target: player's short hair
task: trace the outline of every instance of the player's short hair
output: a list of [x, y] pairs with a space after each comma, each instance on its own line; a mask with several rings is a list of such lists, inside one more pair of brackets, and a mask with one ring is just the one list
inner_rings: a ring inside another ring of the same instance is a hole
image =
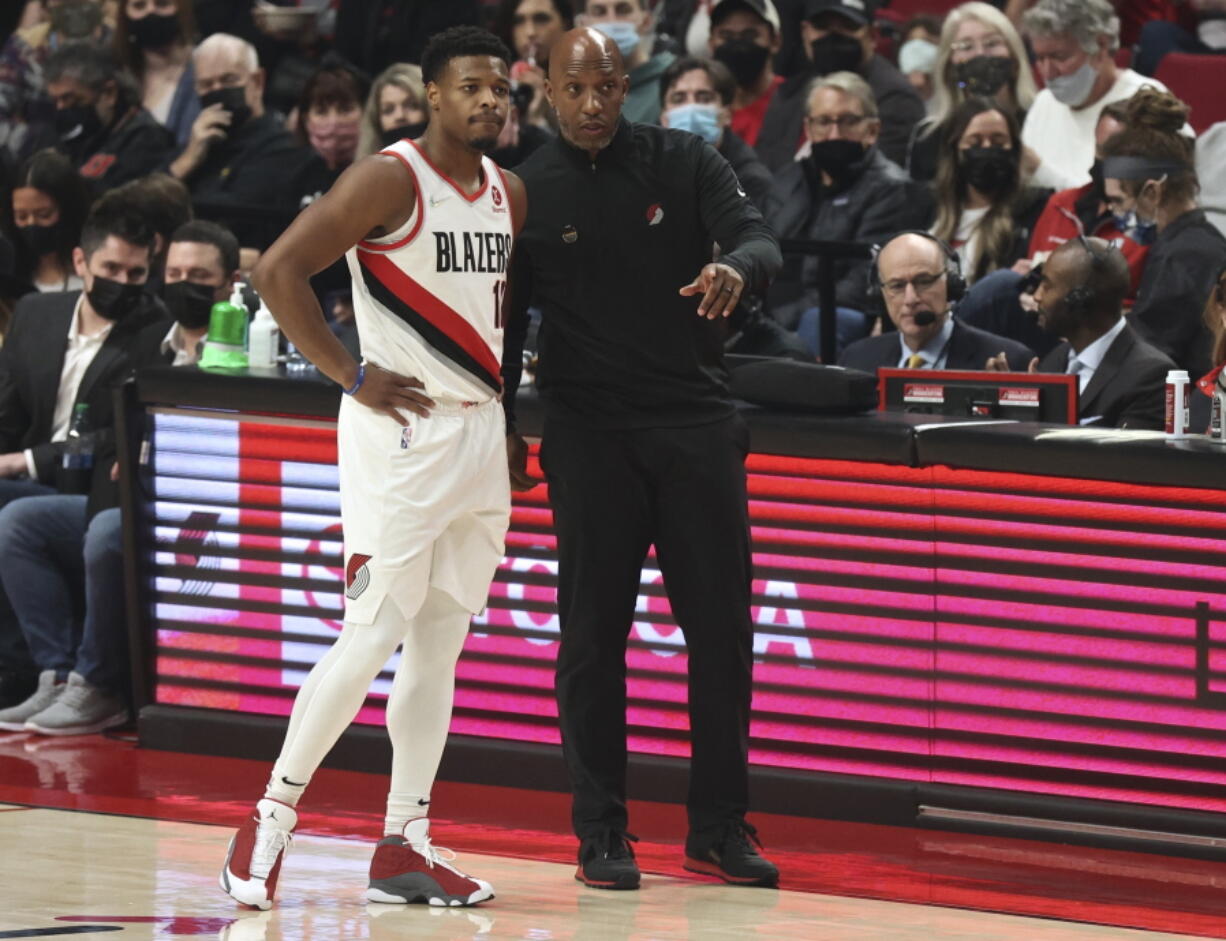
[[171, 236], [170, 243], [185, 242], [213, 245], [218, 250], [224, 277], [228, 277], [240, 267], [240, 248], [238, 240], [230, 231], [218, 224], [205, 220], [193, 220], [178, 227]]
[[496, 36], [487, 30], [473, 26], [464, 25], [449, 28], [433, 36], [424, 49], [421, 59], [422, 80], [426, 84], [436, 82], [452, 59], [469, 56], [488, 56], [502, 60], [509, 70], [513, 58], [506, 45]]

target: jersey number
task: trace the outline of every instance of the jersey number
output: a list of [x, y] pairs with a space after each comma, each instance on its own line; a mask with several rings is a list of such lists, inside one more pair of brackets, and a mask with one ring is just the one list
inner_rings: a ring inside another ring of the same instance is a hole
[[496, 329], [503, 329], [505, 322], [505, 313], [504, 309], [507, 286], [506, 278], [497, 280], [493, 285], [494, 305], [494, 324]]

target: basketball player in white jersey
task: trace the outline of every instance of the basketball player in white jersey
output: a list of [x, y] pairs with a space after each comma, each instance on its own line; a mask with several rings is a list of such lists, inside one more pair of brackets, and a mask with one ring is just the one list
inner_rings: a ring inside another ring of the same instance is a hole
[[[523, 185], [487, 158], [507, 118], [510, 90], [508, 49], [486, 30], [457, 26], [433, 37], [421, 61], [430, 113], [429, 128], [418, 141], [403, 140], [347, 169], [328, 194], [312, 204], [267, 252], [253, 275], [256, 287], [287, 336], [324, 373], [345, 390], [337, 426], [345, 555], [346, 609], [342, 634], [309, 675], [295, 700], [285, 741], [265, 794], [231, 843], [220, 880], [223, 890], [245, 905], [269, 909], [297, 815], [294, 809], [313, 773], [362, 705], [370, 684], [399, 644], [404, 646], [385, 711], [394, 754], [383, 838], [374, 851], [367, 898], [376, 902], [471, 905], [494, 897], [490, 884], [463, 874], [430, 844], [428, 813], [431, 789], [450, 724], [456, 664], [472, 615], [482, 609], [503, 551], [511, 500], [501, 391], [502, 307], [511, 242], [527, 211]], [[329, 330], [307, 279], [346, 254], [364, 362], [356, 363]]]

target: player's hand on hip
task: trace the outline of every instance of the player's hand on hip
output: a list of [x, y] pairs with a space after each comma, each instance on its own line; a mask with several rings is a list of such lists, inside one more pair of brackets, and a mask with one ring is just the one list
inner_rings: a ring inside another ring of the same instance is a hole
[[735, 269], [725, 264], [712, 263], [703, 267], [694, 281], [680, 289], [679, 293], [683, 296], [702, 295], [698, 310], [698, 315], [712, 320], [730, 316], [740, 299], [744, 289], [744, 279]]
[[363, 405], [391, 416], [401, 425], [407, 425], [408, 421], [399, 410], [406, 410], [426, 418], [436, 403], [418, 389], [425, 389], [422, 381], [414, 377], [407, 377], [367, 362], [365, 378], [362, 385], [353, 397]]
[[506, 437], [507, 455], [511, 489], [516, 492], [524, 492], [530, 490], [542, 481], [537, 478], [532, 477], [527, 470], [528, 447], [526, 442], [522, 436], [514, 432], [509, 432]]

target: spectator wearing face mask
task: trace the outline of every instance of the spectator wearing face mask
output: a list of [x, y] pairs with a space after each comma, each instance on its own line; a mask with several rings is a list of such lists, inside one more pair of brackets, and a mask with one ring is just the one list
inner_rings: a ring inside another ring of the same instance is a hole
[[1201, 314], [1215, 284], [1215, 276], [1226, 260], [1226, 240], [1207, 219], [1197, 200], [1199, 185], [1194, 163], [1194, 141], [1182, 133], [1189, 109], [1170, 93], [1144, 88], [1129, 100], [1124, 129], [1103, 145], [1103, 176], [1107, 202], [1115, 215], [1134, 215], [1139, 234], [1151, 227], [1154, 233], [1135, 303], [1128, 319], [1138, 333], [1196, 378], [1208, 371], [1211, 342]]
[[1021, 156], [1018, 125], [1013, 116], [990, 99], [969, 98], [954, 110], [943, 139], [935, 187], [937, 211], [932, 233], [949, 245], [958, 254], [968, 283], [973, 283], [991, 272], [1010, 267], [1027, 255], [1031, 232], [1052, 191], [1025, 186], [1020, 173]]
[[74, 270], [73, 256], [91, 201], [88, 187], [70, 160], [54, 149], [45, 149], [31, 156], [18, 169], [11, 193], [12, 216], [15, 230], [16, 270], [43, 292], [80, 290], [83, 283]]
[[419, 66], [406, 63], [397, 63], [389, 67], [374, 79], [363, 111], [359, 133], [358, 158], [367, 156], [402, 139], [416, 139], [425, 131], [428, 121], [424, 86]]
[[814, 77], [844, 71], [856, 73], [867, 82], [872, 91], [880, 121], [878, 147], [885, 156], [900, 166], [905, 163], [908, 143], [914, 128], [925, 116], [924, 104], [906, 79], [895, 66], [875, 53], [877, 34], [872, 22], [877, 3], [872, 0], [806, 0], [801, 28], [802, 43], [809, 63], [809, 70], [788, 79], [776, 92], [767, 110], [755, 149], [768, 168], [776, 172], [794, 158], [803, 141], [807, 89]]
[[761, 163], [754, 152], [730, 127], [730, 108], [734, 98], [736, 86], [732, 76], [722, 64], [701, 58], [687, 57], [676, 60], [666, 71], [660, 82], [662, 111], [660, 122], [663, 126], [691, 132], [701, 137], [714, 147], [729, 163], [747, 194], [764, 216], [769, 214], [773, 180], [770, 173]]
[[719, 0], [711, 6], [708, 46], [710, 55], [728, 69], [735, 81], [735, 94], [731, 109], [731, 129], [751, 147], [755, 147], [768, 106], [784, 79], [774, 73], [773, 59], [779, 50], [781, 42], [781, 25], [779, 15], [771, 0]]
[[633, 123], [657, 124], [660, 113], [659, 80], [677, 56], [668, 51], [654, 52], [655, 36], [655, 19], [647, 0], [585, 0], [583, 16], [576, 19], [577, 24], [592, 27], [608, 36], [619, 47], [631, 85], [622, 109], [623, 118]]
[[928, 15], [920, 15], [909, 20], [901, 29], [901, 44], [898, 49], [897, 61], [899, 69], [924, 103], [931, 115], [935, 91], [934, 80], [935, 65], [938, 57], [941, 26], [940, 20]]
[[[897, 231], [916, 227], [925, 217], [927, 204], [901, 169], [884, 156], [876, 146], [881, 124], [869, 85], [856, 73], [838, 72], [816, 80], [809, 95], [805, 123], [809, 144], [809, 155], [786, 166], [775, 175], [774, 210], [768, 221], [780, 237], [870, 244], [882, 242]], [[815, 257], [786, 256], [784, 268], [767, 294], [770, 313], [786, 328], [797, 332], [815, 356], [820, 348], [818, 332], [818, 263]], [[863, 312], [871, 262], [864, 260], [834, 262], [838, 311], [836, 349], [868, 334], [870, 320]]]
[[48, 59], [44, 72], [47, 93], [55, 106], [54, 123], [58, 138], [55, 146], [72, 159], [84, 179], [99, 193], [140, 177], [159, 167], [173, 150], [173, 136], [142, 107], [130, 76], [119, 68], [108, 49], [79, 43], [60, 48]]
[[167, 251], [173, 233], [193, 218], [190, 194], [183, 183], [164, 173], [154, 173], [111, 190], [95, 203], [92, 211], [100, 211], [105, 207], [125, 207], [140, 215], [154, 231], [155, 246], [146, 287], [151, 296], [159, 293], [163, 282]]
[[45, 0], [47, 20], [10, 35], [0, 52], [0, 146], [7, 148], [14, 159], [21, 159], [36, 150], [54, 143], [53, 106], [45, 91], [43, 69], [51, 53], [64, 45], [84, 41], [96, 44], [108, 43], [112, 28], [106, 21], [101, 0]]
[[296, 136], [301, 143], [305, 143], [321, 158], [327, 170], [324, 190], [353, 162], [357, 154], [362, 113], [369, 90], [369, 79], [337, 57], [328, 54], [304, 85], [297, 104]]
[[934, 92], [928, 117], [916, 127], [909, 144], [906, 167], [913, 179], [926, 181], [935, 178], [941, 144], [954, 109], [969, 97], [991, 98], [1002, 111], [1012, 114], [1020, 126], [1037, 93], [1024, 44], [1012, 23], [996, 8], [985, 2], [969, 2], [956, 7], [945, 19], [934, 65]]
[[195, 26], [192, 0], [123, 0], [113, 40], [115, 58], [121, 66], [135, 76], [139, 84], [141, 103], [150, 114], [173, 134], [179, 149], [188, 142], [192, 125], [200, 109], [194, 86], [194, 74], [191, 64], [191, 53], [195, 35]]
[[1086, 184], [1094, 158], [1094, 130], [1103, 106], [1131, 98], [1144, 84], [1166, 91], [1165, 87], [1156, 80], [1116, 66], [1114, 56], [1119, 47], [1120, 20], [1109, 0], [1041, 0], [1024, 15], [1023, 24], [1033, 50], [1037, 69], [1046, 86], [1035, 99], [1023, 126], [1023, 143], [1033, 151], [1038, 161], [1031, 174], [1034, 184], [1061, 189]]
[[193, 125], [188, 144], [169, 164], [169, 172], [188, 186], [197, 216], [222, 223], [237, 236], [244, 248], [262, 250], [283, 230], [300, 208], [303, 196], [316, 192], [319, 178], [328, 171], [315, 151], [300, 146], [278, 120], [266, 113], [262, 97], [265, 78], [253, 45], [228, 34], [214, 34], [202, 42], [193, 53], [196, 90], [202, 109]]

